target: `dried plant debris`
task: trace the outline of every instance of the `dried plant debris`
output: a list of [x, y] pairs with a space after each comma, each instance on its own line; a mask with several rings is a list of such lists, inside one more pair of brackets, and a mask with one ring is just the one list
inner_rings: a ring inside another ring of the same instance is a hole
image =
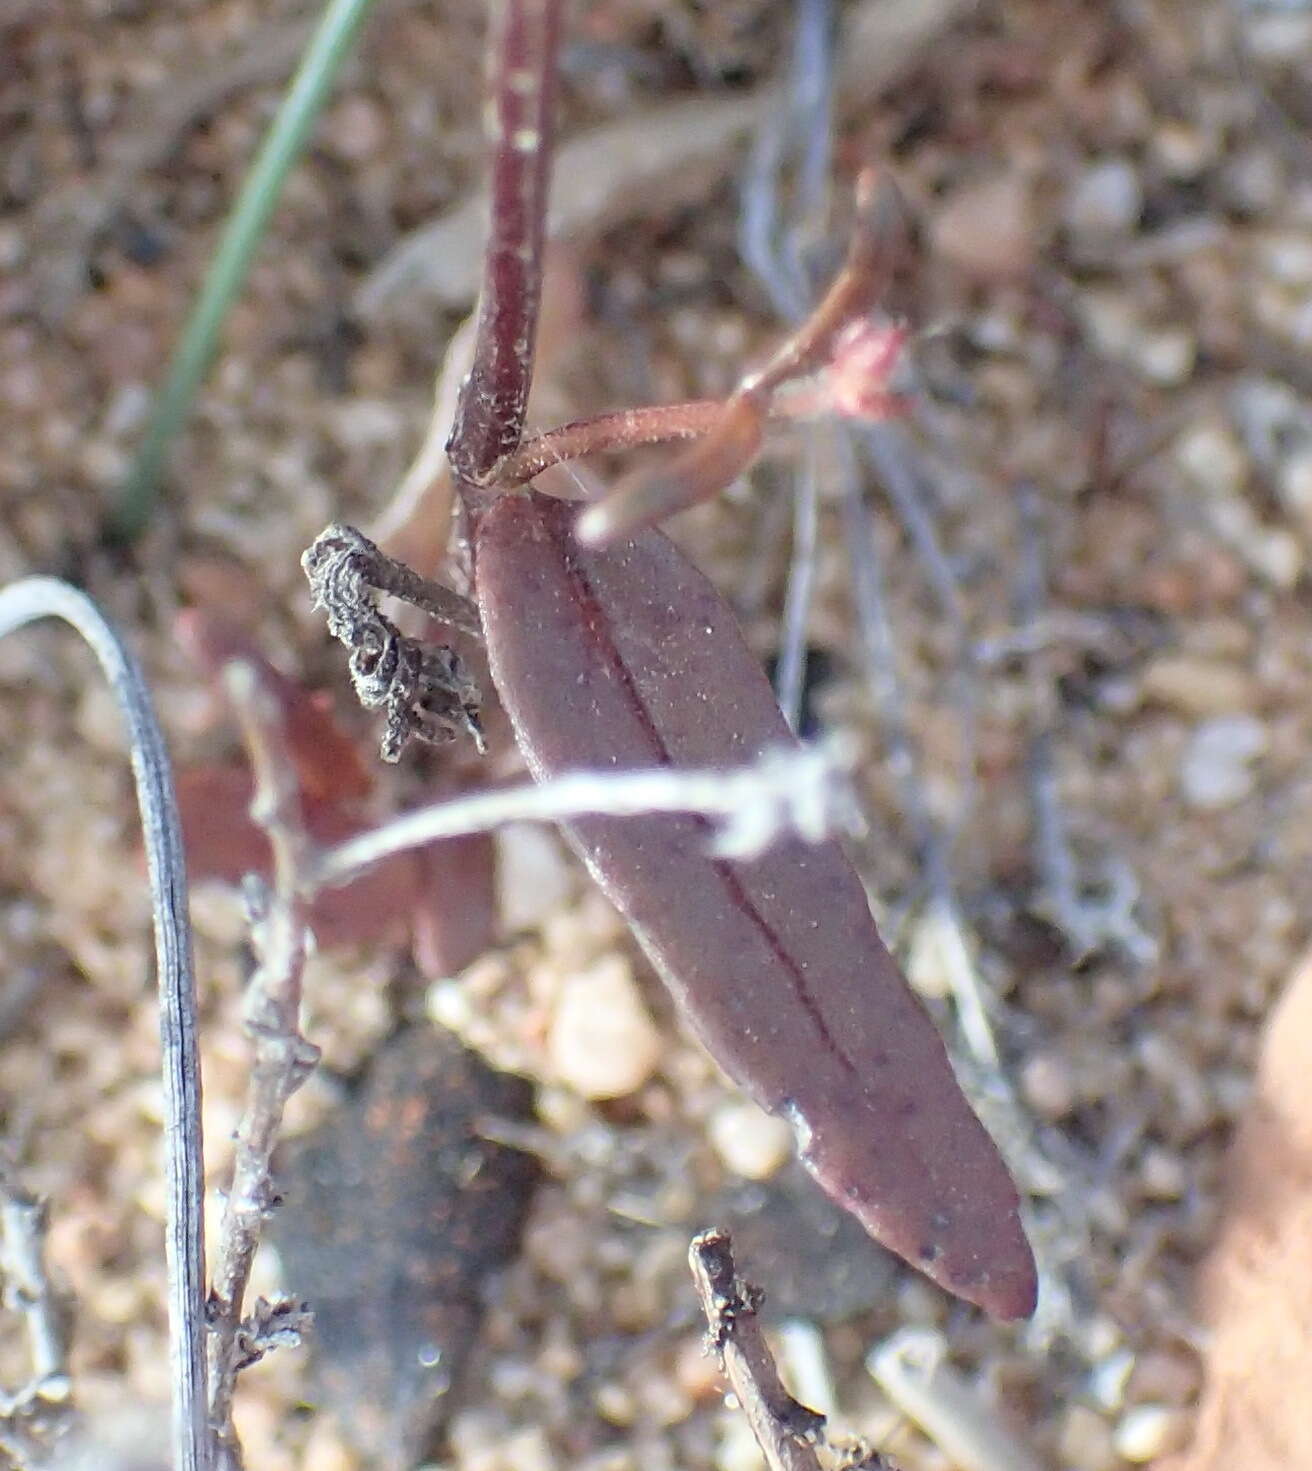
[[27, 1382], [15, 1390], [0, 1388], [0, 1454], [9, 1456], [17, 1466], [43, 1459], [51, 1447], [66, 1433], [73, 1419], [72, 1386], [66, 1357], [71, 1326], [70, 1304], [52, 1287], [46, 1263], [45, 1240], [48, 1225], [46, 1205], [21, 1187], [10, 1162], [0, 1153], [0, 1301], [7, 1313], [21, 1317], [25, 1329], [29, 1375]]
[[410, 738], [438, 745], [464, 734], [483, 750], [479, 692], [453, 647], [429, 644], [405, 636], [379, 609], [378, 594], [391, 594], [468, 634], [477, 634], [478, 620], [461, 596], [423, 578], [387, 556], [360, 532], [346, 525], [329, 526], [301, 558], [317, 606], [326, 610], [330, 632], [347, 648], [354, 687], [362, 706], [387, 712], [380, 752], [383, 760], [395, 763]]
[[[310, 901], [310, 924], [318, 947], [385, 942], [408, 933], [420, 972], [429, 978], [453, 974], [488, 948], [494, 929], [495, 862], [492, 839], [486, 834], [470, 834], [396, 854]], [[253, 666], [280, 715], [300, 791], [303, 819], [310, 838], [329, 845], [374, 829], [387, 794], [375, 790], [374, 767], [355, 740], [335, 720], [329, 698], [277, 670], [252, 637], [218, 613], [194, 608], [179, 615], [174, 624], [177, 642], [211, 678], [225, 700], [224, 672], [236, 659]], [[249, 874], [271, 876], [271, 851], [268, 837], [250, 813], [254, 782], [245, 760], [184, 765], [176, 780], [189, 872], [194, 880], [213, 878], [240, 885]]]
[[[778, 89], [772, 82], [747, 95], [706, 95], [663, 102], [641, 116], [624, 115], [566, 141], [559, 152], [548, 219], [550, 237], [589, 241], [647, 209], [655, 197], [666, 210], [703, 199], [730, 170], [735, 150], [777, 103]], [[484, 188], [402, 239], [366, 278], [357, 296], [357, 309], [367, 318], [411, 316], [417, 303], [434, 299], [449, 307], [465, 307], [477, 293], [480, 253], [486, 229], [489, 196]], [[969, 5], [969, 0], [924, 0], [912, 7], [895, 0], [867, 0], [849, 12], [843, 27], [839, 83], [844, 104], [858, 114], [905, 74]]]
[[286, 1198], [272, 1225], [286, 1283], [313, 1310], [313, 1371], [323, 1405], [331, 1408], [372, 1466], [406, 1471], [429, 1453], [451, 1407], [461, 1371], [476, 1340], [488, 1277], [514, 1257], [539, 1171], [535, 1157], [484, 1138], [480, 1129], [494, 1120], [524, 1120], [530, 1111], [531, 1089], [524, 1081], [495, 1072], [441, 1031], [423, 1025], [399, 1034], [375, 1060], [354, 1094], [318, 1132], [292, 1149], [277, 1175]]
[[716, 1354], [771, 1471], [819, 1471], [820, 1464], [813, 1447], [822, 1440], [826, 1418], [795, 1399], [786, 1390], [757, 1318], [764, 1293], [739, 1276], [729, 1236], [721, 1230], [709, 1230], [696, 1236], [689, 1249], [689, 1263], [708, 1329], [708, 1347]]

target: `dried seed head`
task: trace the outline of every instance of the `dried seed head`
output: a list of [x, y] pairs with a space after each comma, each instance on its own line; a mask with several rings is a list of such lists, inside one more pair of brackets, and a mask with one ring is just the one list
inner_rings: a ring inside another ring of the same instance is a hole
[[386, 724], [380, 748], [382, 759], [395, 763], [410, 737], [438, 745], [463, 734], [470, 736], [481, 752], [485, 747], [479, 717], [480, 693], [453, 648], [406, 637], [378, 608], [378, 591], [385, 591], [462, 628], [477, 627], [476, 617], [463, 599], [389, 558], [354, 527], [339, 524], [328, 527], [301, 558], [317, 606], [325, 608], [330, 632], [348, 649], [350, 671], [357, 696], [364, 707], [386, 711]]

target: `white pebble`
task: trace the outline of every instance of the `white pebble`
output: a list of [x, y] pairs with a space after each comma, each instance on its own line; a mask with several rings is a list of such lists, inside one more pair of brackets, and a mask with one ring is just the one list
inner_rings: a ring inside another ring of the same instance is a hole
[[1277, 486], [1282, 503], [1306, 534], [1312, 535], [1312, 444], [1301, 448], [1293, 453], [1280, 468]]
[[1113, 1471], [1120, 1461], [1114, 1450], [1112, 1429], [1103, 1418], [1088, 1406], [1076, 1403], [1069, 1406], [1062, 1423], [1058, 1443], [1058, 1453], [1064, 1465], [1084, 1471]]
[[766, 1462], [745, 1416], [735, 1410], [725, 1414], [721, 1419], [717, 1428], [716, 1446], [714, 1463], [717, 1471], [765, 1471]]
[[1253, 679], [1239, 664], [1195, 654], [1166, 654], [1152, 661], [1143, 672], [1140, 687], [1143, 698], [1157, 702], [1193, 718], [1201, 718], [1248, 711], [1257, 697]]
[[1248, 459], [1240, 442], [1227, 427], [1212, 422], [1201, 422], [1188, 429], [1176, 440], [1173, 453], [1177, 463], [1205, 492], [1220, 496], [1235, 495], [1245, 488], [1248, 478], [1249, 468]]
[[728, 1169], [745, 1179], [764, 1180], [774, 1175], [790, 1155], [792, 1147], [792, 1130], [786, 1121], [768, 1114], [747, 1099], [729, 1101], [717, 1108], [710, 1118], [708, 1129], [710, 1140], [717, 1154]]
[[1123, 293], [1092, 290], [1083, 293], [1079, 299], [1079, 307], [1088, 334], [1097, 350], [1104, 356], [1119, 361], [1130, 361], [1143, 333], [1139, 315]]
[[1301, 13], [1293, 4], [1287, 4], [1283, 10], [1275, 6], [1262, 9], [1250, 4], [1249, 8], [1257, 12], [1246, 18], [1244, 43], [1255, 60], [1272, 64], [1295, 65], [1306, 61], [1312, 53], [1312, 14]]
[[1235, 804], [1251, 793], [1257, 780], [1252, 765], [1266, 750], [1268, 742], [1266, 730], [1260, 721], [1249, 715], [1236, 714], [1221, 716], [1200, 723], [1195, 729], [1185, 750], [1180, 769], [1181, 788], [1186, 802], [1197, 810], [1219, 810]]
[[1289, 285], [1306, 286], [1312, 283], [1312, 241], [1302, 232], [1282, 231], [1268, 234], [1259, 245], [1261, 265], [1268, 274]]
[[538, 824], [519, 823], [509, 825], [496, 835], [498, 907], [503, 927], [507, 935], [538, 927], [555, 914], [565, 909], [575, 891], [573, 873], [559, 841], [552, 832]]
[[1145, 1464], [1181, 1447], [1187, 1441], [1190, 1418], [1188, 1411], [1164, 1405], [1142, 1404], [1128, 1410], [1117, 1425], [1114, 1436], [1114, 1448], [1125, 1459], [1134, 1464]]
[[1139, 344], [1136, 359], [1140, 374], [1147, 382], [1164, 387], [1177, 386], [1187, 380], [1193, 372], [1196, 359], [1196, 343], [1192, 334], [1184, 329], [1164, 329], [1146, 334]]
[[1160, 126], [1153, 135], [1151, 145], [1156, 162], [1171, 179], [1186, 180], [1196, 178], [1213, 160], [1216, 153], [1215, 140], [1202, 130], [1183, 122], [1170, 122]]
[[1074, 1078], [1068, 1062], [1057, 1054], [1038, 1053], [1028, 1059], [1022, 1067], [1020, 1078], [1022, 1094], [1027, 1104], [1046, 1119], [1057, 1120], [1069, 1114], [1078, 1102]]
[[547, 1049], [558, 1079], [584, 1097], [595, 1100], [615, 1098], [632, 1093], [650, 1077], [659, 1059], [662, 1043], [626, 959], [610, 955], [586, 971], [573, 975], [562, 987], [550, 1026]]
[[1133, 229], [1139, 218], [1143, 202], [1142, 190], [1137, 172], [1128, 161], [1118, 158], [1102, 160], [1085, 171], [1068, 195], [1064, 210], [1065, 223], [1075, 234], [1101, 238], [1123, 234]]
[[1032, 261], [1037, 246], [1029, 182], [1020, 175], [1009, 173], [968, 183], [957, 189], [941, 204], [931, 226], [931, 246], [934, 253], [971, 276], [984, 279], [1003, 279], [1023, 274]]

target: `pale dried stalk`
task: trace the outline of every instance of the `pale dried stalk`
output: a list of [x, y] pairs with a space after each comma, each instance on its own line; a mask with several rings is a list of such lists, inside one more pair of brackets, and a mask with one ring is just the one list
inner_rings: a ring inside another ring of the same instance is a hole
[[0, 1277], [5, 1307], [22, 1318], [27, 1336], [30, 1371], [27, 1383], [12, 1394], [0, 1390], [0, 1445], [19, 1466], [38, 1463], [67, 1425], [72, 1412], [64, 1316], [45, 1269], [44, 1252], [46, 1217], [45, 1204], [19, 1186], [5, 1161], [0, 1158]]
[[903, 1328], [875, 1348], [867, 1359], [867, 1370], [900, 1411], [922, 1428], [930, 1439], [960, 1471], [1042, 1471], [1039, 1462], [1006, 1428], [997, 1414], [947, 1361], [948, 1347], [944, 1337], [933, 1329]]
[[[605, 124], [567, 140], [559, 150], [548, 222], [549, 238], [586, 241], [650, 210], [653, 199], [665, 206], [689, 204], [708, 194], [732, 166], [738, 145], [779, 104], [780, 87], [773, 82], [745, 95], [692, 97]], [[448, 309], [465, 309], [478, 291], [480, 253], [490, 203], [484, 186], [446, 213], [404, 236], [364, 281], [353, 304], [365, 318], [414, 313], [417, 302], [436, 301]], [[940, 40], [946, 30], [974, 8], [978, 0], [865, 0], [843, 14], [835, 80], [843, 114], [862, 116]]]
[[210, 1300], [211, 1426], [220, 1450], [220, 1471], [234, 1471], [243, 1464], [231, 1414], [237, 1372], [262, 1354], [269, 1333], [268, 1308], [248, 1322], [242, 1316], [244, 1298], [263, 1223], [276, 1202], [270, 1166], [286, 1102], [313, 1069], [320, 1053], [299, 1032], [301, 985], [308, 936], [308, 898], [302, 878], [310, 862], [311, 846], [303, 824], [300, 799], [278, 705], [253, 664], [238, 660], [225, 667], [224, 684], [239, 720], [256, 784], [251, 814], [268, 835], [273, 855], [273, 881], [253, 931], [260, 963], [248, 987], [245, 1025], [254, 1045], [254, 1059], [245, 1108], [237, 1130], [232, 1184], [225, 1204]]
[[43, 618], [61, 618], [75, 628], [94, 651], [127, 723], [152, 899], [160, 1008], [166, 1201], [166, 1254], [172, 1391], [172, 1442], [174, 1471], [207, 1471], [212, 1464], [205, 1415], [203, 1172], [197, 1011], [182, 839], [168, 756], [141, 669], [134, 656], [89, 597], [58, 579], [31, 577], [0, 590], [0, 637]]
[[488, 831], [515, 821], [558, 822], [593, 816], [619, 817], [658, 813], [693, 813], [707, 818], [719, 827], [712, 846], [717, 856], [744, 859], [757, 855], [784, 833], [795, 833], [810, 842], [820, 842], [838, 832], [857, 834], [863, 830], [859, 810], [846, 779], [851, 753], [832, 743], [825, 747], [786, 748], [765, 753], [756, 763], [734, 770], [679, 770], [665, 767], [623, 772], [579, 772], [548, 781], [466, 796], [407, 814], [310, 858], [303, 879], [315, 889], [344, 883], [364, 869], [398, 853], [442, 839]]
[[[1041, 664], [1031, 659], [1026, 669], [1031, 681], [1031, 741], [1027, 764], [1034, 829], [1033, 844], [1036, 865], [1042, 881], [1041, 909], [1064, 935], [1077, 961], [1115, 945], [1134, 963], [1148, 966], [1156, 961], [1160, 947], [1155, 937], [1143, 925], [1137, 912], [1142, 892], [1130, 863], [1121, 854], [1106, 854], [1099, 874], [1090, 875], [1076, 858], [1059, 790], [1051, 728], [1053, 699]], [[1052, 631], [1041, 626], [1047, 599], [1047, 573], [1044, 554], [1041, 499], [1037, 486], [1024, 482], [1015, 489], [1023, 556], [1016, 594], [1019, 647], [1023, 653], [1041, 654]]]

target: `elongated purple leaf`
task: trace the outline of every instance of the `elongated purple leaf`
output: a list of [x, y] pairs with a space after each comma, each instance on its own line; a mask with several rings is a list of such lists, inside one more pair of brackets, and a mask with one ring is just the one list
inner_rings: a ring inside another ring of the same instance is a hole
[[[704, 819], [664, 815], [576, 821], [569, 834], [602, 888], [622, 910], [713, 1056], [762, 1105], [793, 1120], [806, 1163], [822, 1186], [879, 1240], [950, 1290], [1003, 1318], [1026, 1316], [1034, 1306], [1036, 1269], [1019, 1220], [1017, 1194], [997, 1150], [962, 1096], [935, 1028], [900, 975], [877, 932], [859, 879], [837, 845], [783, 840], [752, 862], [710, 857]], [[479, 518], [475, 535], [476, 586], [494, 679], [533, 773], [540, 779], [579, 768], [735, 767], [792, 740], [769, 686], [721, 597], [664, 536], [652, 531], [602, 550], [583, 548], [574, 537], [575, 506], [532, 493], [504, 495]]]

